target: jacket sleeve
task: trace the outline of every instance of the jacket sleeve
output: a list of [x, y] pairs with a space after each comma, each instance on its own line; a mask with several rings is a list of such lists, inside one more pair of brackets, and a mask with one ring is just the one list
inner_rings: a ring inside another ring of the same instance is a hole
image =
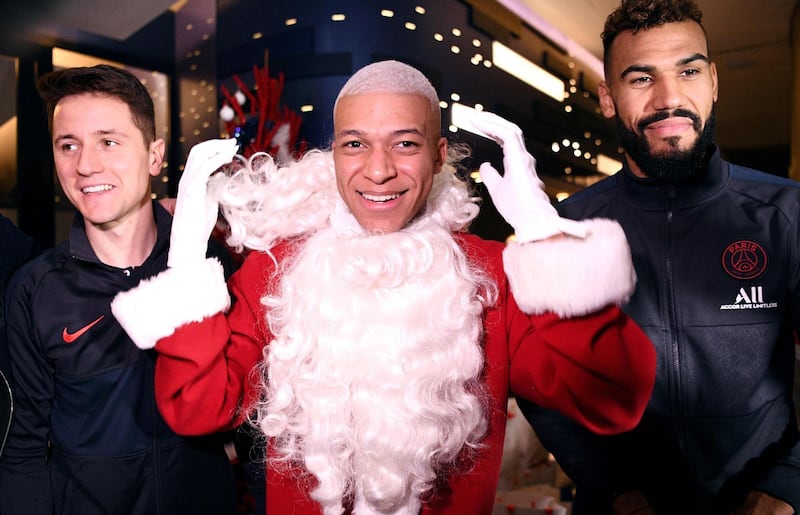
[[0, 368], [6, 375], [10, 375], [10, 358], [8, 354], [8, 346], [5, 340], [5, 321], [6, 313], [3, 307], [5, 302], [5, 287], [14, 271], [24, 263], [33, 257], [35, 253], [34, 241], [26, 235], [8, 219], [0, 214], [0, 240], [4, 249], [0, 253]]
[[635, 474], [635, 469], [625, 457], [632, 445], [626, 444], [630, 433], [614, 435], [600, 435], [593, 433], [557, 410], [544, 408], [524, 399], [518, 399], [519, 407], [545, 448], [552, 453], [565, 473], [577, 486], [573, 507], [574, 512], [610, 515], [612, 502], [617, 495], [641, 488]]
[[155, 381], [156, 400], [164, 419], [178, 434], [197, 435], [232, 429], [242, 423], [258, 392], [256, 364], [261, 361], [266, 340], [262, 307], [260, 301], [272, 262], [262, 254], [252, 253], [226, 285], [222, 268], [212, 258], [194, 270], [180, 268], [170, 269], [142, 283], [132, 290], [117, 295], [112, 303], [112, 312], [137, 345], [144, 348], [155, 346], [159, 354], [156, 364]]
[[[756, 484], [755, 490], [761, 491], [786, 502], [792, 506], [796, 513], [800, 513], [800, 435], [796, 432], [786, 432], [792, 435], [787, 450], [779, 455], [763, 479]], [[794, 339], [794, 380], [793, 389], [795, 410], [800, 412], [800, 266], [795, 265], [790, 276], [789, 287], [791, 292], [790, 307], [790, 313]], [[800, 255], [800, 229], [795, 225], [793, 237], [789, 239], [793, 244], [794, 256]], [[796, 223], [800, 215], [800, 210], [796, 201], [792, 203], [796, 210], [792, 214], [792, 218]], [[800, 421], [800, 415], [794, 414]]]
[[28, 260], [34, 256], [35, 250], [34, 241], [20, 230], [8, 219], [0, 214], [0, 241], [3, 245], [3, 251], [0, 255], [0, 280], [4, 285], [15, 270]]
[[584, 239], [567, 237], [521, 245], [511, 243], [503, 253], [504, 267], [513, 296], [505, 301], [509, 349], [511, 389], [515, 395], [543, 406], [557, 409], [597, 434], [613, 434], [629, 430], [638, 423], [650, 398], [655, 378], [655, 350], [645, 333], [617, 307], [627, 300], [635, 287], [635, 275], [625, 234], [616, 222], [596, 219], [586, 221], [588, 236]]
[[12, 423], [0, 465], [0, 513], [51, 514], [52, 506], [49, 472], [47, 463], [48, 451], [50, 414], [54, 385], [52, 373], [37, 338], [31, 313], [33, 285], [22, 279], [17, 287], [9, 289], [7, 299], [7, 332], [9, 349], [11, 358], [13, 406]]
[[[755, 490], [761, 491], [786, 502], [792, 506], [796, 513], [800, 513], [800, 437], [797, 432], [788, 432], [793, 440], [787, 445], [788, 449], [779, 455], [765, 475], [765, 477], [756, 484]], [[794, 334], [795, 369], [795, 375], [800, 373], [800, 310], [800, 267], [795, 267], [791, 279], [791, 317]], [[794, 377], [794, 394], [795, 410], [800, 406], [800, 377]], [[798, 238], [791, 240], [797, 242]], [[796, 249], [799, 253], [800, 249]]]

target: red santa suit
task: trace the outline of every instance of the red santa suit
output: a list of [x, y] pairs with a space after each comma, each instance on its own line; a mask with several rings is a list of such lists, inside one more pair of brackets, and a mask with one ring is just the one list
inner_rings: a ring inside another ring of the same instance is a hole
[[[266, 485], [268, 514], [315, 514], [323, 512], [312, 493], [319, 488], [328, 468], [338, 468], [336, 478], [371, 474], [362, 463], [390, 461], [394, 438], [410, 438], [406, 448], [414, 446], [414, 428], [394, 428], [411, 420], [422, 426], [440, 414], [416, 413], [398, 421], [361, 423], [361, 418], [391, 419], [394, 412], [429, 405], [446, 412], [448, 403], [461, 406], [444, 415], [434, 441], [452, 437], [451, 427], [466, 427], [454, 455], [433, 461], [436, 478], [419, 481], [426, 489], [409, 493], [410, 503], [379, 512], [380, 500], [364, 505], [360, 496], [379, 497], [368, 485], [343, 485], [342, 513], [484, 514], [492, 511], [500, 466], [509, 393], [561, 411], [599, 434], [625, 431], [636, 425], [649, 398], [655, 373], [655, 354], [645, 334], [617, 307], [631, 292], [634, 280], [625, 237], [614, 222], [589, 220], [586, 239], [564, 238], [523, 245], [505, 245], [460, 232], [442, 216], [457, 180], [442, 171], [425, 212], [401, 234], [363, 235], [334, 192], [332, 162], [324, 152], [311, 158], [323, 183], [314, 190], [322, 207], [314, 212], [317, 222], [296, 216], [292, 234], [261, 235], [266, 252], [252, 252], [226, 285], [217, 264], [209, 259], [190, 271], [174, 268], [116, 299], [112, 309], [138, 344], [159, 351], [155, 380], [158, 405], [166, 421], [179, 433], [194, 435], [234, 428], [258, 411], [259, 425], [269, 437]], [[474, 271], [454, 273], [454, 278], [480, 276], [467, 298], [426, 297], [430, 291], [449, 292], [449, 285], [414, 284], [417, 270], [426, 281], [439, 276], [436, 266]], [[349, 291], [356, 289], [375, 303], [368, 309], [356, 308], [363, 331], [340, 328], [350, 317]], [[432, 374], [445, 378], [429, 381], [437, 387], [417, 392], [411, 369], [441, 358]], [[431, 240], [431, 247], [394, 276], [392, 257]], [[425, 321], [425, 312], [472, 311], [463, 326], [448, 328], [449, 320]], [[309, 456], [316, 430], [344, 437], [322, 452], [326, 459]], [[479, 361], [459, 361], [466, 352], [448, 350], [451, 333], [476, 349]], [[478, 365], [454, 386], [440, 387], [450, 373]], [[263, 205], [258, 210], [262, 225], [286, 215]], [[332, 289], [314, 284], [314, 268], [318, 266], [318, 280], [345, 275]], [[336, 369], [339, 358], [357, 370], [340, 383]], [[439, 341], [395, 351], [406, 343], [428, 339], [416, 322]], [[292, 179], [285, 176], [271, 187], [276, 198], [283, 198], [277, 188], [293, 189]], [[344, 420], [342, 429], [324, 428], [327, 416]], [[362, 441], [376, 442], [377, 451], [360, 456]], [[410, 297], [401, 288], [413, 288], [415, 298], [405, 304], [392, 297]], [[359, 340], [341, 357], [337, 344]], [[372, 375], [370, 390], [360, 389], [360, 378]], [[417, 239], [416, 230], [436, 234]], [[384, 427], [387, 442], [374, 433]], [[380, 255], [374, 262], [359, 256]], [[295, 342], [314, 340], [310, 347]], [[315, 386], [315, 374], [325, 375]], [[337, 251], [355, 245], [353, 252]], [[279, 441], [283, 453], [273, 449]]]

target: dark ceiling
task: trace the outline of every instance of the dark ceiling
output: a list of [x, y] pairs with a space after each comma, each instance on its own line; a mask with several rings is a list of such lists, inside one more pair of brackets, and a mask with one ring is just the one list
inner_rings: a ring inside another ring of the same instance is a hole
[[[791, 90], [793, 86], [792, 60], [790, 40], [791, 26], [796, 0], [770, 0], [763, 2], [748, 0], [698, 0], [705, 14], [704, 21], [709, 36], [712, 55], [719, 67], [721, 87], [718, 133], [722, 144], [732, 148], [760, 147], [789, 144]], [[133, 0], [122, 2], [110, 2], [106, 0], [16, 0], [13, 8], [5, 10], [0, 26], [6, 36], [38, 33], [56, 38], [65, 33], [78, 31], [123, 41], [170, 8], [177, 9], [184, 3], [171, 0]], [[601, 53], [599, 36], [605, 16], [618, 4], [617, 0], [501, 0], [501, 4], [525, 17], [532, 16], [544, 19], [567, 37], [597, 56]], [[218, 1], [220, 6], [235, 4], [237, 0]]]
[[[746, 0], [698, 0], [705, 13], [704, 22], [709, 35], [712, 57], [717, 63], [720, 77], [720, 101], [718, 107], [718, 141], [723, 148], [734, 154], [754, 149], [759, 159], [766, 153], [779, 153], [777, 163], [788, 163], [788, 152], [791, 136], [791, 109], [794, 80], [790, 35], [796, 0], [769, 0], [765, 2]], [[221, 15], [248, 0], [132, 0], [124, 2], [110, 2], [103, 0], [20, 0], [0, 18], [0, 38], [28, 38], [34, 35], [40, 41], [52, 41], [96, 38], [128, 46], [148, 43], [135, 38], [137, 31], [169, 10], [179, 10], [189, 2], [211, 2], [219, 7]], [[482, 6], [477, 11], [509, 10], [517, 14], [527, 28], [531, 18], [543, 19], [564, 37], [596, 56], [600, 54], [599, 34], [605, 17], [617, 4], [619, 0], [481, 0], [477, 1], [465, 0], [466, 4]], [[270, 12], [272, 2], [255, 2], [265, 11], [264, 16], [275, 16]], [[492, 21], [510, 20], [508, 25], [519, 25], [520, 21], [501, 16]], [[586, 71], [588, 87], [600, 79]], [[399, 4], [390, 0], [387, 5]]]

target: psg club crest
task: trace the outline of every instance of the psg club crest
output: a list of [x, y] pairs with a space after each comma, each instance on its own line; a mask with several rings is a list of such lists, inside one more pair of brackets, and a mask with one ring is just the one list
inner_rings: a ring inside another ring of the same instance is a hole
[[750, 240], [739, 240], [728, 245], [725, 249], [722, 255], [722, 265], [727, 274], [736, 279], [743, 280], [751, 280], [761, 275], [767, 269], [767, 256], [763, 247], [759, 244]]

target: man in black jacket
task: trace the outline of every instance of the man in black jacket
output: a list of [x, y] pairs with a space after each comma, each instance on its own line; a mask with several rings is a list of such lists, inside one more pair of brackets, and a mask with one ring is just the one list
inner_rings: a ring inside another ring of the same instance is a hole
[[154, 395], [155, 354], [136, 348], [110, 312], [110, 300], [119, 293], [166, 269], [172, 218], [151, 196], [151, 179], [161, 172], [165, 141], [156, 138], [152, 98], [137, 77], [119, 68], [103, 65], [88, 68], [71, 68], [44, 75], [36, 86], [47, 104], [56, 171], [64, 193], [78, 211], [68, 240], [34, 259], [17, 272], [8, 289], [7, 319], [15, 404], [11, 430], [0, 467], [0, 512], [7, 514], [208, 514], [232, 514], [235, 509], [235, 486], [232, 468], [219, 434], [196, 439], [175, 435], [158, 412]]
[[10, 372], [10, 360], [5, 335], [4, 305], [6, 284], [11, 275], [17, 268], [34, 255], [35, 246], [33, 240], [16, 227], [13, 222], [4, 216], [0, 215], [0, 263], [0, 457], [3, 450], [9, 427], [12, 410], [12, 396], [8, 379]]
[[620, 221], [631, 246], [638, 279], [637, 289], [625, 309], [654, 342], [658, 357], [656, 386], [642, 422], [631, 432], [611, 439], [591, 435], [556, 414], [525, 403], [524, 411], [543, 441], [577, 485], [574, 514], [790, 514], [800, 511], [800, 447], [792, 400], [795, 336], [800, 326], [800, 189], [797, 183], [724, 162], [713, 142], [718, 73], [710, 57], [700, 12], [692, 0], [626, 0], [608, 18], [603, 32], [605, 79], [598, 87], [602, 114], [615, 119], [626, 155], [623, 170], [570, 198], [559, 207], [562, 214], [571, 218], [606, 217]]

